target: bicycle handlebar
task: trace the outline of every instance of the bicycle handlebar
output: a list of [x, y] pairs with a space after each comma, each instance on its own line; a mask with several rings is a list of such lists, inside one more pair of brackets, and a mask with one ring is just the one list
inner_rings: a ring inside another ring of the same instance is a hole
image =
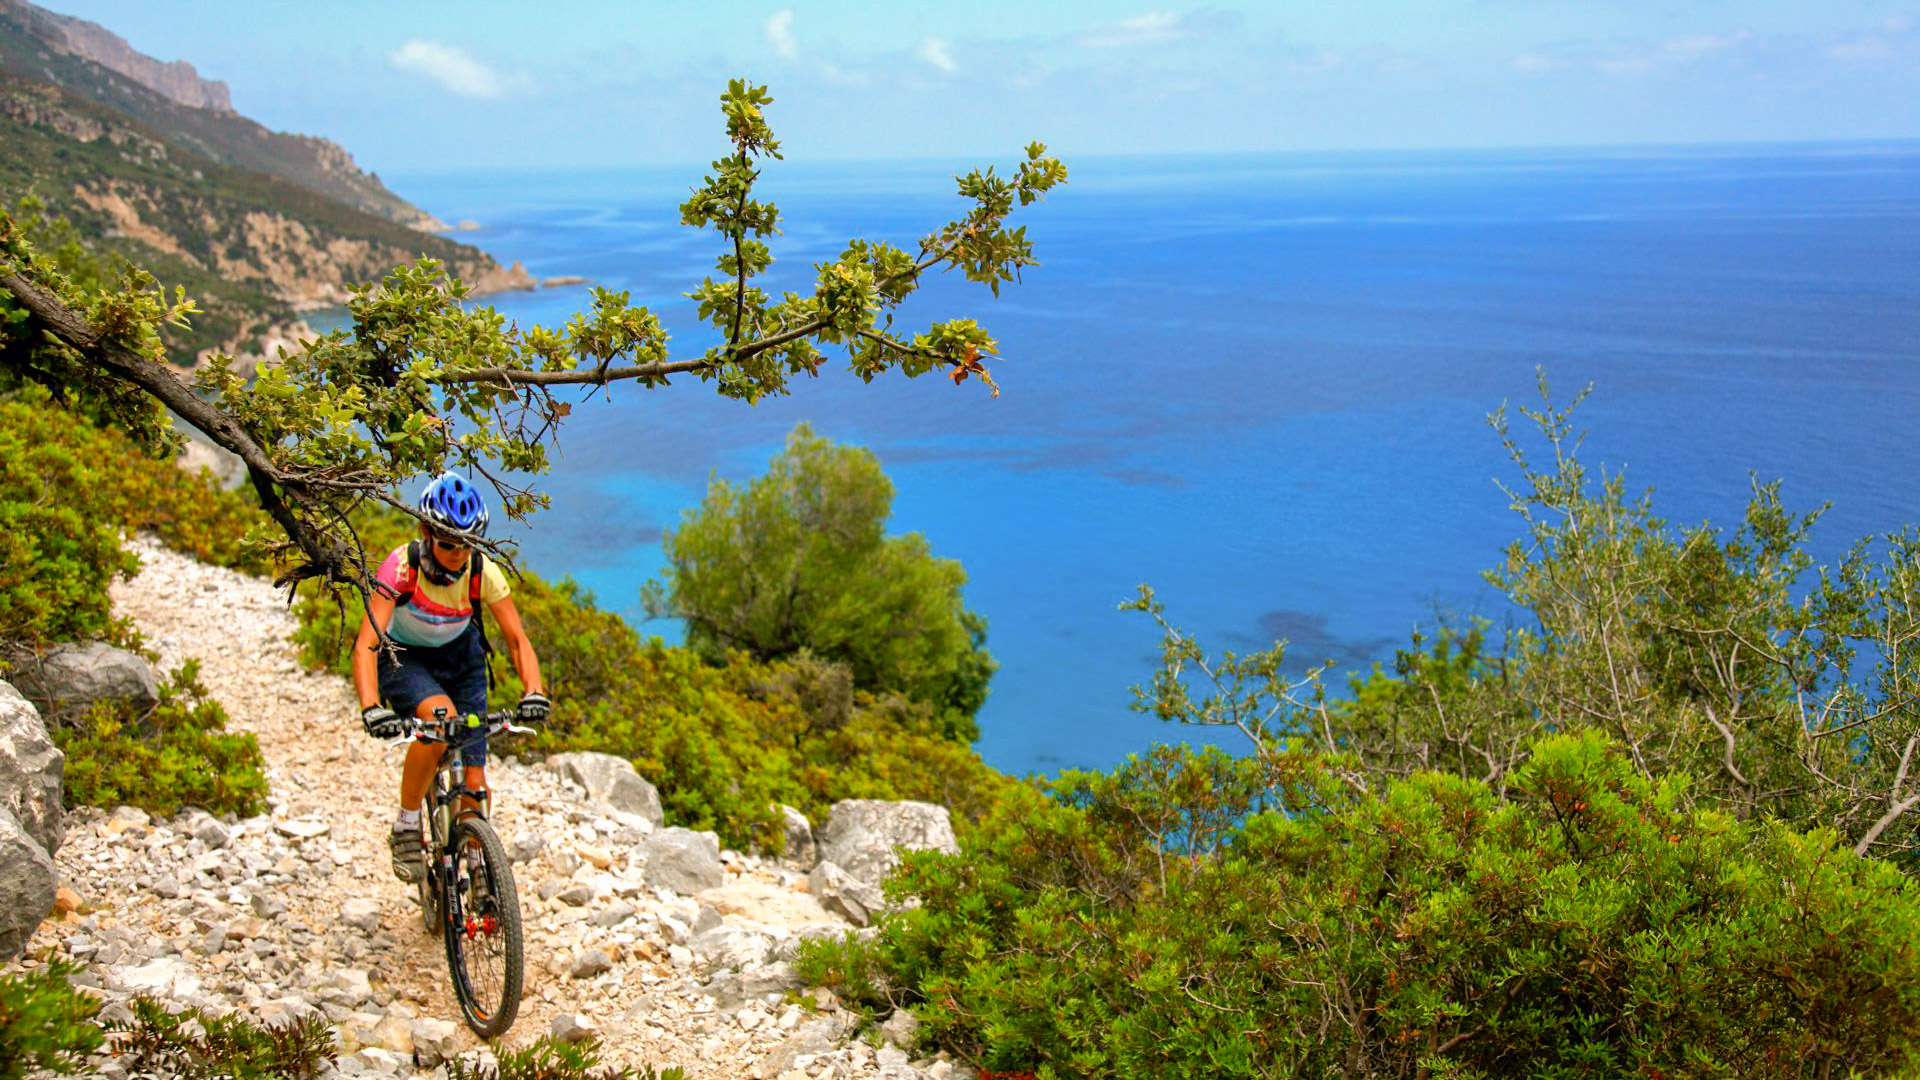
[[423, 739], [445, 742], [451, 747], [457, 747], [484, 735], [489, 736], [502, 731], [514, 734], [533, 734], [537, 729], [512, 723], [518, 716], [517, 709], [497, 709], [482, 714], [463, 716], [451, 715], [440, 718], [406, 717], [405, 734], [391, 745], [399, 745]]

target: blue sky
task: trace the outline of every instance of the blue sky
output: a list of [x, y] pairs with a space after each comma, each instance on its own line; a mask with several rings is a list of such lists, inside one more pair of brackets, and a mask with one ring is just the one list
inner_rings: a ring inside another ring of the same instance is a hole
[[1069, 157], [1087, 154], [1772, 141], [1920, 137], [1920, 0], [1333, 0], [1179, 6], [1064, 0], [852, 0], [806, 3], [466, 0], [302, 0], [52, 0], [48, 8], [99, 22], [161, 60], [188, 59], [207, 77], [228, 81], [237, 109], [278, 129], [323, 135], [344, 144], [364, 166], [383, 171], [705, 162], [721, 150], [716, 97], [730, 75], [769, 84], [777, 100], [772, 117], [791, 157], [806, 160], [1005, 156], [1036, 137]]

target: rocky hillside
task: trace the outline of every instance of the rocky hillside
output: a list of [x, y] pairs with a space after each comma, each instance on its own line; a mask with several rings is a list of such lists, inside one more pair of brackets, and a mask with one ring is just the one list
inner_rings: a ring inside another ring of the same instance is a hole
[[[0, 195], [7, 205], [30, 194], [76, 225], [82, 238], [152, 270], [164, 285], [184, 285], [206, 313], [174, 343], [176, 358], [185, 361], [207, 347], [240, 354], [268, 354], [275, 340], [298, 337], [297, 313], [342, 303], [351, 284], [376, 279], [396, 264], [427, 256], [440, 259], [482, 293], [535, 285], [518, 263], [509, 269], [475, 248], [421, 230], [441, 224], [398, 198], [330, 141], [275, 133], [224, 108], [188, 105], [170, 95], [197, 96], [187, 85], [97, 26], [53, 15], [20, 0], [0, 0]], [[201, 83], [200, 99], [216, 96]]]
[[134, 50], [127, 42], [100, 25], [47, 11], [23, 0], [0, 0], [0, 70], [17, 77], [58, 87], [66, 94], [102, 105], [159, 133], [167, 142], [211, 160], [277, 176], [326, 197], [387, 220], [423, 228], [445, 228], [436, 219], [390, 192], [377, 176], [361, 171], [343, 148], [325, 139], [273, 131], [233, 111], [226, 83], [202, 80], [189, 62], [179, 60], [165, 63]]
[[[438, 940], [423, 931], [411, 892], [390, 877], [385, 839], [396, 796], [399, 756], [358, 731], [351, 688], [343, 678], [300, 670], [288, 639], [293, 619], [268, 583], [194, 562], [141, 541], [142, 574], [114, 590], [115, 610], [131, 617], [167, 667], [190, 655], [202, 659], [202, 678], [241, 728], [256, 732], [270, 769], [271, 812], [248, 820], [221, 820], [194, 810], [164, 821], [131, 809], [70, 813], [53, 859], [61, 890], [55, 914], [32, 934], [18, 969], [64, 955], [84, 965], [76, 980], [108, 1000], [111, 1016], [135, 993], [266, 1020], [318, 1011], [334, 1024], [341, 1053], [336, 1076], [419, 1077], [450, 1056], [488, 1053], [460, 1023]], [[833, 858], [871, 878], [890, 860], [875, 851], [874, 812], [891, 810], [943, 826], [945, 812], [918, 804], [840, 804], [815, 856], [802, 818], [799, 859], [787, 863], [719, 849], [711, 834], [661, 827], [657, 797], [631, 772], [591, 754], [535, 766], [506, 757], [490, 767], [496, 822], [513, 855], [527, 929], [527, 989], [509, 1047], [546, 1035], [602, 1037], [608, 1063], [680, 1065], [693, 1077], [945, 1079], [968, 1071], [942, 1058], [916, 1058], [911, 1018], [902, 1013], [875, 1039], [856, 1038], [854, 1019], [825, 992], [804, 988], [785, 961], [808, 935], [843, 933], [865, 921], [870, 889], [846, 881]], [[103, 1057], [93, 1074], [119, 1080], [126, 1071]], [[2, 683], [0, 697], [25, 705]]]
[[164, 63], [135, 51], [127, 42], [98, 24], [9, 1], [5, 6], [13, 8], [21, 20], [34, 28], [42, 41], [51, 47], [82, 57], [120, 74], [183, 105], [223, 112], [233, 112], [228, 88], [224, 82], [203, 80], [191, 64], [183, 60]]

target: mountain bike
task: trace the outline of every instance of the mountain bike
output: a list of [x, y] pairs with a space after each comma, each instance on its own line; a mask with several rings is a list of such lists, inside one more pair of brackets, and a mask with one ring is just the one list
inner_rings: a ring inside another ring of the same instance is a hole
[[446, 744], [426, 801], [425, 872], [417, 886], [426, 932], [442, 934], [456, 997], [469, 1027], [484, 1039], [504, 1034], [516, 1016], [522, 988], [524, 955], [521, 914], [509, 857], [489, 822], [489, 792], [466, 787], [459, 749], [469, 742], [501, 732], [526, 733], [532, 729], [514, 725], [515, 710], [495, 710], [482, 716], [448, 717], [446, 709], [436, 709], [433, 720], [412, 719], [407, 741], [422, 739]]

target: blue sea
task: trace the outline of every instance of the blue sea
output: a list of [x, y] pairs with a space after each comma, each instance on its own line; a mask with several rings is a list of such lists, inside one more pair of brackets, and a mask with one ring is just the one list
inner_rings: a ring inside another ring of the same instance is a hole
[[[1288, 638], [1290, 658], [1363, 671], [1441, 617], [1510, 614], [1481, 575], [1524, 530], [1499, 484], [1518, 479], [1486, 416], [1537, 402], [1537, 367], [1563, 402], [1587, 385], [1585, 459], [1625, 474], [1670, 522], [1737, 526], [1754, 478], [1781, 478], [1790, 507], [1832, 506], [1815, 531], [1815, 555], [1833, 561], [1856, 539], [1920, 519], [1920, 143], [1668, 149], [1069, 159], [1072, 183], [1020, 215], [1043, 263], [999, 299], [953, 276], [935, 281], [905, 309], [904, 323], [974, 315], [999, 335], [998, 398], [976, 381], [890, 378], [866, 385], [838, 370], [755, 406], [720, 398], [695, 378], [653, 392], [621, 385], [576, 406], [547, 486], [555, 506], [516, 531], [527, 566], [580, 579], [608, 606], [638, 619], [638, 586], [662, 570], [660, 539], [714, 478], [757, 475], [797, 421], [878, 453], [897, 488], [892, 531], [916, 531], [967, 568], [966, 602], [990, 620], [989, 647], [1000, 662], [977, 746], [991, 764], [1017, 774], [1111, 765], [1157, 741], [1221, 741], [1219, 732], [1174, 728], [1128, 708], [1157, 663], [1158, 628], [1115, 606], [1151, 581], [1174, 621], [1215, 649], [1247, 650]], [[676, 208], [701, 172], [696, 168], [388, 177], [395, 190], [447, 220], [479, 223], [461, 237], [540, 275], [580, 275], [653, 306], [676, 334], [676, 355], [697, 355], [710, 341], [682, 294], [711, 271], [717, 238], [680, 225]], [[950, 178], [979, 161], [768, 166], [764, 192], [785, 214], [771, 287], [799, 288], [854, 235], [911, 243], [963, 209]], [[586, 285], [488, 298], [513, 321], [559, 325], [587, 302]]]

